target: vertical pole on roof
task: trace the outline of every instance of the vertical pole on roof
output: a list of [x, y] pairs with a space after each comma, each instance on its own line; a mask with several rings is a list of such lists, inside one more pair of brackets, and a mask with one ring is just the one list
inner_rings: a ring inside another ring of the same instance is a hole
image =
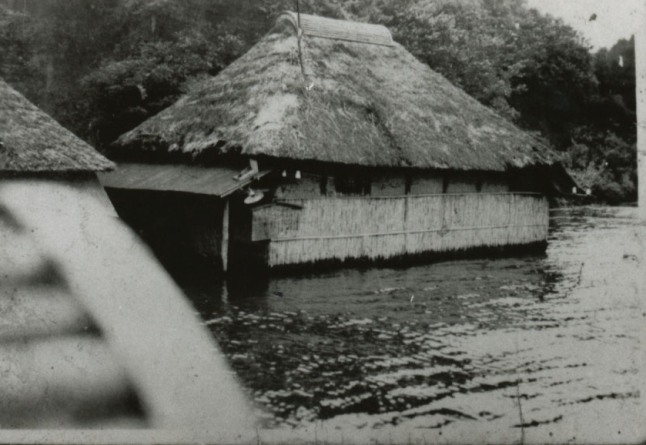
[[637, 152], [638, 202], [640, 218], [642, 221], [646, 221], [646, 5], [642, 4], [641, 12], [639, 11], [641, 20], [638, 25], [635, 37], [635, 56], [637, 108]]
[[299, 0], [296, 0], [297, 19], [298, 23], [298, 27], [300, 30], [301, 26], [300, 13], [300, 9]]

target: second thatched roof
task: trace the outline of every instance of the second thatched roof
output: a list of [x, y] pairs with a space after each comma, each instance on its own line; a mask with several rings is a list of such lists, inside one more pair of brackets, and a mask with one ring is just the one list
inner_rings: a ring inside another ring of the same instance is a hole
[[277, 21], [272, 31], [240, 58], [216, 76], [202, 81], [176, 103], [118, 139], [113, 145], [114, 153], [129, 154], [147, 152], [154, 155], [175, 152], [197, 157], [203, 154], [239, 154], [251, 156], [340, 163], [364, 166], [503, 171], [509, 168], [553, 164], [557, 159], [540, 140], [524, 132], [453, 85], [392, 40], [387, 28], [301, 15], [300, 34], [298, 16], [286, 12]]
[[0, 172], [32, 173], [37, 172], [90, 172], [105, 171], [113, 168], [114, 164], [58, 123], [51, 117], [30, 102], [0, 78]]

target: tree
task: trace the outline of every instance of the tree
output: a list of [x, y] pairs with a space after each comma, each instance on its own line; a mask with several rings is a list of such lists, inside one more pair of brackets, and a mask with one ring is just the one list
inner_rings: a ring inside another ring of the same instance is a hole
[[33, 44], [31, 36], [33, 35], [31, 31], [34, 25], [29, 15], [14, 11], [0, 4], [0, 49], [0, 77], [6, 81], [13, 84], [30, 98], [36, 97], [40, 88], [41, 79], [38, 71], [32, 62], [34, 56], [32, 48]]
[[[228, 0], [131, 0], [124, 3], [119, 35], [111, 54], [103, 59], [100, 65], [81, 79], [81, 89], [89, 107], [88, 114], [91, 118], [80, 131], [99, 148], [106, 146], [121, 134], [173, 103], [185, 89], [186, 83], [197, 77], [216, 74], [248, 49], [272, 27], [276, 15], [290, 6], [293, 1], [247, 0], [232, 1]], [[329, 1], [310, 4], [317, 11], [340, 11]]]
[[570, 145], [572, 131], [584, 121], [586, 108], [596, 95], [597, 83], [592, 66], [592, 59], [588, 49], [578, 34], [571, 28], [548, 16], [543, 16], [531, 10], [521, 25], [518, 46], [526, 49], [522, 68], [513, 81], [516, 88], [510, 103], [522, 114], [521, 122], [524, 126], [539, 130], [552, 142], [557, 149], [563, 150]]
[[[635, 160], [631, 151], [636, 139], [635, 108], [634, 39], [621, 41], [610, 49], [593, 53], [579, 34], [559, 20], [528, 8], [524, 0], [299, 0], [300, 12], [352, 20], [383, 24], [391, 30], [394, 38], [422, 61], [483, 103], [528, 130], [541, 132], [564, 155], [569, 167], [588, 183], [595, 183], [603, 196], [633, 196]], [[296, 9], [296, 0], [0, 0], [0, 75], [77, 134], [100, 148], [175, 101], [197, 77], [215, 75], [245, 52], [271, 28], [279, 12]]]
[[205, 75], [215, 75], [243, 51], [245, 44], [240, 38], [219, 25], [221, 19], [215, 16], [217, 10], [212, 2], [201, 0], [158, 0], [152, 1], [132, 0], [124, 4], [119, 38], [114, 44], [112, 53], [104, 57], [100, 65], [83, 77], [80, 82], [89, 110], [88, 116], [82, 133], [98, 147], [103, 147], [124, 132], [173, 103], [183, 91], [184, 84], [192, 78]]
[[636, 134], [636, 98], [635, 45], [634, 36], [629, 40], [620, 40], [610, 50], [604, 49], [599, 50], [594, 56], [594, 68], [595, 74], [599, 81], [599, 95], [596, 107], [590, 113], [590, 119], [595, 121], [596, 125], [603, 129], [613, 131], [630, 142], [635, 142]]

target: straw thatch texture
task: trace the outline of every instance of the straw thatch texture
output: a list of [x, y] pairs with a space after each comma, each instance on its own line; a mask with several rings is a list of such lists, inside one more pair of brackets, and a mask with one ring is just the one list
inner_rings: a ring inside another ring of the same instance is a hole
[[266, 206], [255, 209], [252, 240], [270, 240], [268, 262], [272, 266], [307, 263], [334, 259], [341, 260], [363, 258], [377, 259], [428, 252], [445, 252], [480, 247], [509, 246], [544, 241], [547, 235], [548, 223], [548, 202], [542, 195], [505, 193], [482, 193], [478, 194], [452, 194], [371, 198], [329, 198], [302, 200], [287, 200], [292, 204], [298, 204], [302, 209], [283, 206]]
[[31, 103], [2, 80], [0, 80], [0, 171], [11, 172], [89, 172], [104, 171], [114, 168], [113, 164], [87, 144], [65, 129], [52, 118]]
[[299, 43], [292, 16], [285, 15], [277, 21], [275, 28], [247, 53], [216, 76], [200, 82], [175, 104], [121, 137], [114, 145], [115, 155], [126, 156], [135, 152], [182, 153], [195, 157], [208, 153], [240, 153], [246, 155], [341, 163], [366, 166], [435, 168], [440, 169], [505, 171], [509, 168], [554, 163], [554, 157], [541, 141], [527, 134], [453, 85], [396, 43], [386, 46], [304, 35]]
[[393, 44], [392, 36], [389, 30], [385, 26], [371, 24], [351, 22], [303, 14], [298, 14], [291, 12], [285, 12], [286, 18], [292, 22], [296, 28], [300, 25], [303, 34], [310, 36], [336, 39], [373, 44], [385, 45], [389, 46]]

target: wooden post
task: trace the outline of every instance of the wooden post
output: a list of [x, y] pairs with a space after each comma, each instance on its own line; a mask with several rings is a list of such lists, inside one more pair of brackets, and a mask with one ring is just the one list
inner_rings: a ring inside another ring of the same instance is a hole
[[409, 233], [411, 229], [409, 226], [409, 214], [410, 196], [407, 194], [404, 198], [404, 213], [403, 230], [405, 233], [403, 238], [404, 244], [402, 251], [404, 254], [408, 253], [409, 237]]
[[637, 135], [638, 187], [638, 200], [639, 212], [641, 220], [646, 221], [646, 6], [642, 4], [641, 10], [639, 11], [640, 19], [635, 37], [635, 53], [636, 61], [635, 65], [636, 73], [637, 125]]
[[225, 197], [225, 201], [223, 213], [222, 229], [221, 248], [221, 253], [220, 251], [223, 272], [227, 272], [228, 266], [228, 261], [229, 227], [229, 199]]

